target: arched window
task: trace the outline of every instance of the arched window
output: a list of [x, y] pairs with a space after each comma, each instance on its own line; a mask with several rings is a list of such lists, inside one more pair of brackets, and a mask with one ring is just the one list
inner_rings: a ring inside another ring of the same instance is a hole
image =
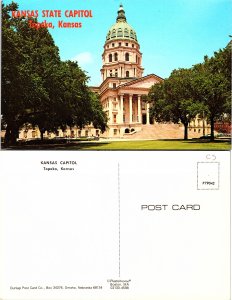
[[109, 62], [112, 62], [112, 54], [109, 54]]
[[111, 35], [111, 38], [115, 38], [116, 36], [116, 30], [114, 28]]
[[126, 71], [126, 77], [129, 77], [129, 71]]
[[117, 61], [118, 61], [118, 54], [116, 53], [114, 53], [114, 60]]
[[121, 28], [119, 28], [117, 33], [117, 37], [123, 37], [123, 32]]
[[129, 37], [129, 33], [127, 28], [125, 28], [124, 31], [124, 37]]
[[126, 53], [125, 56], [125, 61], [129, 61], [129, 53]]

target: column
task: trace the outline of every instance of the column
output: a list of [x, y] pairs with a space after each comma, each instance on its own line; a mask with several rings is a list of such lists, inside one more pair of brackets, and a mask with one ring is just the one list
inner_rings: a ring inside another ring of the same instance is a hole
[[132, 96], [130, 93], [129, 98], [129, 123], [132, 123]]
[[123, 123], [123, 116], [124, 112], [123, 107], [123, 95], [120, 95], [120, 121], [118, 122]]
[[112, 123], [113, 122], [112, 117], [112, 102], [110, 97], [107, 98], [109, 106], [108, 109], [109, 107], [109, 123]]
[[146, 108], [146, 124], [150, 124], [150, 115], [149, 108], [150, 110], [150, 105], [151, 104], [147, 103]]
[[138, 111], [137, 109], [138, 113], [138, 123], [141, 123], [141, 95], [138, 95]]
[[120, 67], [122, 68], [121, 71], [121, 75], [122, 73], [121, 77], [124, 77], [125, 76], [124, 72], [125, 74], [124, 69], [124, 67]]

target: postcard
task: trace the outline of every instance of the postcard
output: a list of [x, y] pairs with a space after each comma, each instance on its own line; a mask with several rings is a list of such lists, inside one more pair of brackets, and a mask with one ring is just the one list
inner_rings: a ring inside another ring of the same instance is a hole
[[228, 299], [230, 294], [230, 176], [230, 152], [204, 152], [200, 151], [190, 152], [144, 152], [51, 152], [47, 153], [25, 152], [18, 154], [4, 151], [1, 156], [1, 275], [1, 299], [171, 299]]
[[230, 200], [231, 168], [231, 65], [230, 16], [231, 2], [227, 0], [181, 1], [119, 0], [58, 0], [16, 0], [3, 0], [1, 11], [2, 44], [1, 49], [1, 104], [0, 201], [1, 207], [0, 246], [0, 298], [19, 300], [73, 299], [78, 300], [135, 300], [139, 299], [176, 300], [228, 300], [231, 296], [231, 247], [231, 204]]

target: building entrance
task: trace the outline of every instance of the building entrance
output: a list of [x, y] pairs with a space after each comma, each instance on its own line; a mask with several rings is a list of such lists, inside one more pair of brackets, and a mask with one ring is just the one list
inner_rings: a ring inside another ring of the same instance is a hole
[[146, 115], [147, 114], [143, 114], [142, 117], [142, 124], [146, 124], [146, 118], [147, 120]]

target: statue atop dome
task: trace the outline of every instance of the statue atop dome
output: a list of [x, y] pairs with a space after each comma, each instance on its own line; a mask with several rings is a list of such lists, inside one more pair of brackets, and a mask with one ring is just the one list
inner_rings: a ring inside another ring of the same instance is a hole
[[122, 4], [121, 3], [118, 11], [118, 15], [116, 21], [119, 22], [126, 22], [126, 18], [124, 9]]

